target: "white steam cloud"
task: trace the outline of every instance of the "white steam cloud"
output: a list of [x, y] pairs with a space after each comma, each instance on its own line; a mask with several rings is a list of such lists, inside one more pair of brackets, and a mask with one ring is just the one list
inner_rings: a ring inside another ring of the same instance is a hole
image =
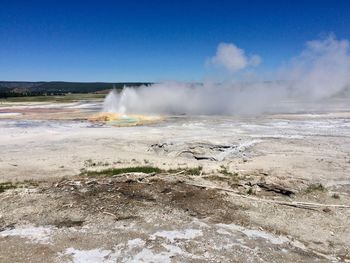
[[283, 77], [291, 82], [296, 95], [311, 99], [320, 99], [329, 97], [334, 95], [349, 87], [350, 81], [350, 65], [349, 42], [348, 40], [336, 40], [333, 35], [323, 40], [307, 41], [306, 48], [301, 54], [301, 55], [291, 60], [291, 63], [284, 70]]
[[246, 85], [232, 84], [228, 83], [218, 84], [209, 83], [199, 84], [192, 84], [176, 82], [166, 82], [158, 84], [154, 84], [150, 86], [143, 86], [136, 88], [124, 88], [122, 92], [112, 91], [106, 98], [104, 105], [104, 111], [125, 114], [131, 113], [164, 114], [185, 114], [208, 115], [234, 114], [245, 113], [256, 113], [261, 111], [267, 101], [282, 98], [284, 95], [285, 90], [281, 89], [278, 84], [268, 84], [261, 83]]
[[[343, 93], [350, 89], [350, 65], [349, 40], [338, 40], [331, 36], [326, 39], [307, 42], [305, 50], [299, 56], [292, 59], [278, 74], [282, 81], [248, 82], [233, 82], [193, 84], [177, 82], [167, 82], [134, 88], [124, 88], [122, 92], [112, 91], [106, 98], [104, 105], [104, 111], [126, 114], [130, 113], [157, 114], [197, 114], [202, 115], [225, 114], [252, 114], [292, 110], [290, 104], [284, 102], [288, 100], [305, 103], [323, 101]], [[240, 49], [233, 44], [220, 44], [216, 54], [212, 59], [213, 63], [223, 66], [232, 72], [240, 70], [250, 66], [256, 65], [261, 61], [258, 56], [246, 56], [244, 50]]]

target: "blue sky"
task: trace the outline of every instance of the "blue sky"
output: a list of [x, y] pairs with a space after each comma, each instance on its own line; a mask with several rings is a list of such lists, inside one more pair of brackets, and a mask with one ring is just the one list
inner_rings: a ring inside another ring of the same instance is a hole
[[205, 61], [214, 55], [220, 42], [233, 43], [248, 54], [258, 54], [263, 61], [256, 71], [265, 72], [278, 68], [282, 63], [299, 54], [307, 41], [334, 33], [338, 39], [350, 39], [350, 1], [286, 1], [210, 1], [34, 1], [1, 0], [0, 17], [0, 80], [26, 80], [105, 81], [113, 82], [124, 81], [153, 81], [172, 80], [199, 81], [213, 74], [212, 69], [205, 66]]

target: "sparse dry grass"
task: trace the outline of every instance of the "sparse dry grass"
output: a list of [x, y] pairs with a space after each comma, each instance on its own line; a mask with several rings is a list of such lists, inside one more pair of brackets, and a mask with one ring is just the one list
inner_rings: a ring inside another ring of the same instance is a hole
[[305, 191], [307, 193], [311, 193], [317, 191], [321, 192], [325, 192], [328, 190], [320, 183], [315, 183], [317, 184], [312, 184], [307, 187]]
[[148, 173], [146, 174], [153, 173], [160, 173], [163, 171], [162, 170], [156, 167], [148, 166], [139, 166], [135, 167], [115, 168], [104, 169], [99, 171], [82, 171], [81, 175], [94, 176], [112, 176], [120, 174], [131, 173]]
[[[85, 168], [83, 168], [79, 171], [81, 171], [80, 175], [93, 176], [111, 176], [128, 173], [148, 173], [146, 174], [153, 173], [173, 173], [173, 174], [182, 172], [183, 174], [188, 175], [201, 175], [203, 172], [203, 167], [201, 166], [191, 168], [179, 169], [172, 169], [166, 170], [151, 166], [137, 166], [133, 167], [115, 168], [110, 168], [97, 171], [90, 171]], [[90, 165], [91, 168], [95, 165]], [[88, 163], [91, 164], [91, 162]]]

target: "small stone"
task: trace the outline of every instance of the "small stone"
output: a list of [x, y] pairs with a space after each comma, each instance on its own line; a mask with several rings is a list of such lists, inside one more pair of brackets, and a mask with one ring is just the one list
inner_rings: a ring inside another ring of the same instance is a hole
[[323, 212], [328, 213], [332, 211], [330, 208], [327, 207], [323, 209]]

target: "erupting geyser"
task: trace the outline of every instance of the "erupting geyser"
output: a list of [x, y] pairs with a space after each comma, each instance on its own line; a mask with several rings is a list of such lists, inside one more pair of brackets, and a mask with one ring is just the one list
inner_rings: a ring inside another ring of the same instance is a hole
[[[103, 112], [114, 113], [120, 113], [119, 104], [119, 97], [116, 90], [114, 88], [106, 97], [103, 103]], [[124, 113], [123, 111], [122, 114]]]
[[[273, 80], [269, 81], [246, 79], [198, 83], [172, 82], [166, 82], [137, 87], [126, 87], [120, 92], [114, 90], [109, 93], [104, 102], [103, 112], [118, 114], [122, 116], [133, 114], [166, 115], [230, 115], [245, 114], [278, 113], [301, 111], [316, 103], [323, 104], [320, 109], [325, 110], [325, 101], [336, 98], [342, 98], [346, 103], [350, 103], [350, 44], [348, 40], [337, 40], [333, 35], [325, 39], [309, 41], [300, 55], [293, 58], [274, 74]], [[232, 72], [236, 72], [250, 66], [256, 66], [260, 60], [257, 56], [246, 56], [244, 51], [231, 44], [220, 44], [217, 53], [211, 60], [214, 63], [223, 66]]]
[[118, 94], [117, 90], [113, 89], [106, 97], [103, 104], [103, 111], [100, 113], [89, 118], [90, 121], [104, 122], [110, 125], [117, 126], [130, 126], [143, 125], [153, 123], [161, 120], [160, 116], [155, 116], [135, 114], [126, 114], [126, 108], [123, 104], [123, 90], [121, 95]]
[[[103, 104], [103, 112], [91, 119], [109, 122], [114, 125], [139, 124], [160, 119], [157, 115], [235, 115], [244, 114], [283, 113], [301, 111], [305, 109], [318, 111], [326, 109], [326, 101], [341, 98], [344, 103], [350, 103], [350, 54], [349, 50], [350, 44], [348, 40], [338, 40], [332, 36], [322, 40], [307, 41], [306, 47], [302, 52], [283, 68], [279, 74], [274, 74], [281, 80], [263, 81], [242, 80], [217, 82], [189, 83], [173, 81], [135, 87], [126, 87], [120, 92], [114, 89], [107, 95]], [[212, 62], [222, 65], [232, 71], [242, 70], [248, 66], [257, 65], [260, 60], [257, 56], [246, 57], [244, 51], [231, 44], [223, 44], [218, 46], [218, 51]]]

